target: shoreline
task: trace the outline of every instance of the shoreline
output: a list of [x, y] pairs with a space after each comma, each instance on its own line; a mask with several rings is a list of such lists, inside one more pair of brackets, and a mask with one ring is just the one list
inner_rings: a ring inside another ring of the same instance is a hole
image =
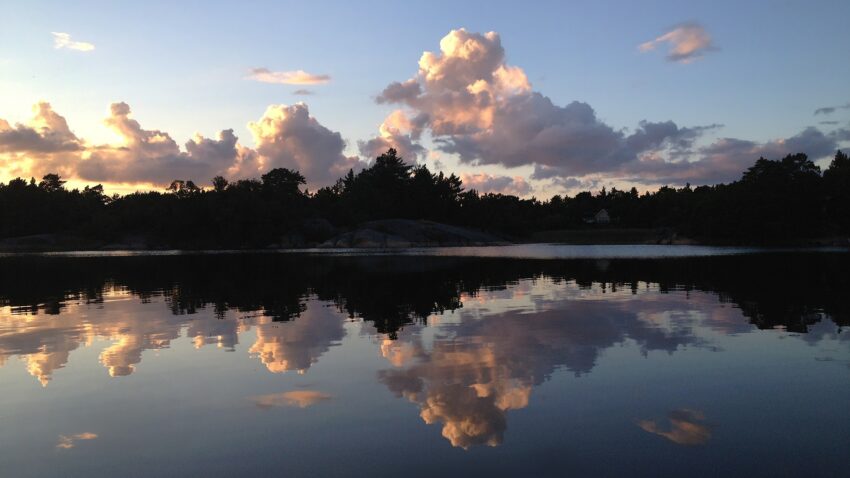
[[826, 247], [850, 248], [850, 237], [828, 236], [795, 241], [780, 241], [768, 243], [726, 243], [715, 241], [704, 241], [682, 236], [667, 229], [596, 228], [538, 231], [521, 238], [497, 236], [464, 228], [425, 221], [409, 221], [391, 220], [367, 224], [322, 241], [307, 241], [302, 238], [282, 237], [279, 242], [264, 245], [222, 246], [214, 243], [182, 244], [154, 244], [142, 237], [135, 236], [112, 242], [65, 234], [46, 234], [0, 239], [0, 254], [27, 253], [72, 253], [77, 252], [106, 253], [119, 251], [154, 253], [168, 251], [203, 252], [296, 251], [356, 251], [422, 249], [454, 247], [496, 247], [540, 244], [586, 246], [643, 246], [647, 245], [678, 246], [785, 248]]
[[815, 242], [788, 244], [712, 244], [681, 241], [664, 243], [578, 243], [556, 242], [527, 242], [476, 244], [463, 244], [399, 247], [252, 247], [238, 248], [127, 247], [117, 244], [99, 247], [57, 248], [14, 248], [0, 247], [0, 256], [31, 255], [91, 255], [95, 256], [124, 255], [234, 254], [266, 253], [349, 254], [382, 254], [405, 253], [415, 251], [428, 255], [428, 250], [447, 249], [478, 249], [482, 250], [532, 246], [570, 246], [582, 248], [634, 247], [641, 248], [707, 248], [732, 251], [744, 249], [767, 252], [798, 251], [813, 251], [850, 252], [850, 244], [840, 244], [833, 242]]

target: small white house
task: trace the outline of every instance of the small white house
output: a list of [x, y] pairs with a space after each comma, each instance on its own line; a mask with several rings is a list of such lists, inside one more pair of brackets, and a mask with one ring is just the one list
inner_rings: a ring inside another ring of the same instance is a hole
[[609, 214], [606, 209], [601, 209], [595, 214], [594, 219], [594, 224], [610, 224], [610, 218]]

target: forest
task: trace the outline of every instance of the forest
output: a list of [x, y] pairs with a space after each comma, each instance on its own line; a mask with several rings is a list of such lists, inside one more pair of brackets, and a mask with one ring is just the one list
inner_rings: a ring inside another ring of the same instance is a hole
[[[105, 194], [101, 184], [69, 191], [59, 174], [47, 174], [41, 180], [16, 178], [0, 186], [0, 239], [49, 234], [78, 237], [114, 244], [135, 236], [154, 248], [251, 248], [279, 244], [282, 237], [297, 235], [307, 244], [319, 243], [338, 231], [350, 229], [364, 222], [385, 219], [427, 220], [490, 232], [520, 242], [536, 232], [596, 228], [664, 229], [706, 244], [780, 244], [801, 243], [821, 237], [850, 237], [850, 157], [839, 150], [824, 172], [801, 152], [776, 160], [759, 158], [734, 183], [670, 188], [639, 194], [636, 188], [580, 192], [572, 197], [556, 195], [547, 200], [466, 190], [459, 177], [431, 171], [425, 166], [408, 164], [392, 148], [359, 172], [350, 171], [333, 185], [311, 192], [305, 188], [306, 180], [299, 172], [283, 168], [273, 169], [259, 178], [230, 181], [220, 176], [212, 179], [210, 186], [200, 186], [191, 179], [175, 179], [165, 191], [138, 192], [122, 196]], [[612, 219], [609, 225], [589, 224], [591, 217], [604, 208]]]

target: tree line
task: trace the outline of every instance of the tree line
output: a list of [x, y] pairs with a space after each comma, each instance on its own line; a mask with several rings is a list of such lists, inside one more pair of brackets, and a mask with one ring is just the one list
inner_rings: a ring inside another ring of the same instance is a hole
[[779, 160], [760, 158], [736, 181], [726, 184], [676, 188], [666, 186], [640, 195], [636, 188], [580, 192], [573, 197], [556, 195], [547, 200], [465, 190], [460, 178], [406, 163], [392, 148], [360, 172], [350, 171], [333, 185], [311, 192], [305, 188], [306, 180], [299, 172], [279, 167], [258, 178], [229, 181], [220, 176], [213, 179], [211, 187], [201, 188], [192, 180], [174, 180], [166, 190], [107, 196], [101, 185], [69, 190], [58, 174], [47, 174], [40, 181], [17, 178], [0, 185], [0, 238], [50, 234], [70, 235], [111, 243], [137, 237], [152, 247], [210, 248], [233, 247], [263, 247], [294, 236], [304, 243], [319, 243], [338, 231], [369, 221], [394, 218], [429, 220], [494, 232], [520, 239], [537, 231], [586, 228], [588, 219], [601, 209], [607, 210], [615, 228], [662, 228], [706, 242], [737, 244], [771, 244], [828, 236], [850, 236], [850, 157], [839, 150], [824, 172], [803, 153], [789, 155]]

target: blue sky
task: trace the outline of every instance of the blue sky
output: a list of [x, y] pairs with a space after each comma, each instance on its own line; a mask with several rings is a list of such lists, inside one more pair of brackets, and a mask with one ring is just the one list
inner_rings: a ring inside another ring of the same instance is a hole
[[[102, 124], [112, 102], [126, 102], [144, 129], [166, 131], [180, 146], [196, 132], [210, 138], [231, 127], [242, 145], [257, 147], [247, 124], [261, 118], [269, 105], [306, 102], [311, 116], [346, 140], [345, 156], [360, 155], [357, 142], [374, 137], [385, 116], [399, 105], [375, 104], [375, 99], [390, 82], [414, 78], [423, 51], [439, 51], [440, 39], [461, 26], [471, 33], [499, 32], [505, 64], [522, 68], [533, 89], [561, 107], [575, 100], [589, 104], [599, 120], [613, 128], [634, 130], [641, 120], [674, 122], [681, 127], [723, 124], [699, 138], [698, 146], [726, 137], [758, 142], [789, 138], [811, 125], [825, 131], [849, 126], [850, 109], [840, 109], [830, 115], [812, 115], [817, 107], [844, 105], [850, 100], [850, 28], [850, 1], [796, 2], [591, 2], [275, 2], [32, 2], [4, 2], [0, 19], [0, 117], [11, 125], [28, 121], [33, 103], [48, 101], [67, 121], [74, 134], [92, 144], [110, 142], [116, 137]], [[687, 23], [698, 25], [710, 36], [714, 47], [689, 64], [665, 60], [666, 45], [641, 53], [637, 46]], [[270, 84], [247, 79], [249, 70], [262, 67], [274, 71], [303, 70], [332, 77], [328, 83], [306, 86], [314, 95], [293, 95], [302, 85]], [[532, 165], [512, 167], [506, 163], [475, 165], [443, 152], [439, 164], [456, 172], [473, 171], [490, 174], [529, 177]], [[73, 40], [95, 44], [92, 52], [55, 48], [51, 32], [68, 32]], [[536, 181], [535, 190], [553, 191], [554, 186]], [[435, 149], [427, 133], [420, 142], [428, 149]], [[823, 121], [839, 121], [837, 125], [819, 125]], [[563, 177], [582, 177], [563, 170]], [[602, 182], [619, 180], [611, 174]]]

